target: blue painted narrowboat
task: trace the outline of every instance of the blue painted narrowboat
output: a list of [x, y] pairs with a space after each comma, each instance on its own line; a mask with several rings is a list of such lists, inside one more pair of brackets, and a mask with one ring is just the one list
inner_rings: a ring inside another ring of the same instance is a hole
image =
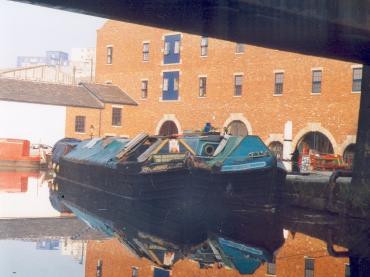
[[56, 177], [79, 185], [119, 195], [127, 199], [153, 201], [162, 199], [187, 199], [193, 201], [203, 201], [205, 197], [220, 196], [242, 200], [244, 204], [269, 206], [274, 205], [277, 187], [285, 178], [285, 169], [257, 136], [240, 137], [216, 134], [203, 134], [165, 137], [140, 134], [131, 140], [119, 138], [95, 138], [81, 142], [68, 154], [60, 158], [60, 167]]

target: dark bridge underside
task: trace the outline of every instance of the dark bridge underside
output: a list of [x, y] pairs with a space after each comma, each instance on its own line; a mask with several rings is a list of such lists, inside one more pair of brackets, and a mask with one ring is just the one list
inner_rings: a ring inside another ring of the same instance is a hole
[[113, 19], [138, 23], [218, 38], [307, 54], [354, 61], [361, 63], [370, 63], [370, 29], [370, 2], [366, 0], [140, 0], [16, 0], [18, 1], [68, 10]]

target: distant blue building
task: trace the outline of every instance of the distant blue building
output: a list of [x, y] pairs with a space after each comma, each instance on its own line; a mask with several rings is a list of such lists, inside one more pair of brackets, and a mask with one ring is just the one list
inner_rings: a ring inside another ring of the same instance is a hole
[[52, 65], [68, 66], [69, 64], [69, 57], [68, 53], [60, 51], [47, 51], [46, 53], [46, 57], [26, 56], [18, 56], [17, 59], [17, 67], [31, 66], [34, 65]]
[[46, 54], [46, 63], [49, 65], [53, 65], [68, 66], [69, 64], [69, 57], [68, 53], [60, 51], [47, 51]]
[[46, 64], [46, 58], [44, 57], [26, 56], [18, 56], [17, 59], [17, 67], [20, 67], [34, 65], [39, 65]]

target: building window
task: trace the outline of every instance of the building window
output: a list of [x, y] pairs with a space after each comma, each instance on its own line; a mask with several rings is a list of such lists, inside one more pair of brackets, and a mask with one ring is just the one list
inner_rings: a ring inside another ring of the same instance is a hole
[[75, 132], [80, 133], [84, 133], [85, 131], [85, 116], [76, 116], [75, 119]]
[[321, 93], [321, 87], [322, 75], [322, 71], [320, 70], [313, 70], [312, 73], [312, 93]]
[[164, 58], [163, 62], [164, 64], [168, 64], [179, 63], [180, 61], [180, 51], [181, 37], [180, 33], [175, 35], [169, 35], [165, 36], [164, 41]]
[[350, 277], [351, 275], [350, 269], [350, 265], [349, 264], [345, 264], [345, 277]]
[[353, 68], [353, 76], [352, 87], [352, 91], [356, 92], [360, 92], [361, 91], [362, 73], [362, 68]]
[[102, 267], [103, 265], [102, 260], [99, 259], [97, 263], [96, 270], [96, 277], [102, 277]]
[[236, 47], [235, 52], [238, 53], [244, 53], [245, 49], [245, 45], [242, 43], [236, 43]]
[[234, 78], [235, 78], [234, 81], [235, 82], [234, 89], [234, 96], [241, 96], [242, 94], [242, 87], [243, 79], [243, 75], [235, 75]]
[[200, 77], [199, 80], [199, 97], [205, 97], [206, 95], [206, 86], [207, 78], [205, 77]]
[[175, 41], [174, 46], [174, 54], [179, 54], [180, 52], [180, 41]]
[[246, 136], [248, 135], [248, 131], [247, 127], [242, 121], [238, 120], [234, 120], [227, 126], [226, 130], [225, 130], [227, 134], [234, 136]]
[[274, 263], [267, 263], [267, 272], [265, 272], [269, 275], [276, 275], [276, 264]]
[[208, 39], [207, 37], [203, 37], [201, 38], [200, 51], [200, 55], [203, 56], [207, 56], [208, 54]]
[[305, 273], [304, 277], [314, 277], [314, 259], [310, 258], [305, 258]]
[[277, 95], [282, 95], [283, 93], [283, 87], [284, 73], [275, 73], [275, 89], [274, 94]]
[[148, 97], [148, 80], [144, 80], [142, 81], [141, 82], [141, 98], [145, 98], [144, 99]]
[[170, 277], [170, 271], [160, 268], [156, 268], [156, 267], [154, 268], [153, 277]]
[[143, 43], [143, 61], [149, 61], [149, 43]]
[[169, 55], [170, 53], [170, 42], [165, 42], [164, 47], [164, 55]]
[[122, 120], [121, 121], [122, 117], [122, 109], [117, 107], [113, 107], [112, 110], [112, 126], [121, 126]]
[[162, 100], [178, 100], [179, 94], [179, 71], [173, 71], [171, 72], [164, 72], [163, 75], [163, 81], [162, 96]]
[[163, 78], [163, 91], [168, 91], [168, 85], [169, 81], [168, 78]]
[[274, 141], [270, 143], [268, 147], [270, 150], [270, 151], [274, 153], [277, 159], [282, 160], [283, 158], [283, 144], [281, 142], [277, 141]]
[[112, 46], [108, 46], [107, 49], [107, 64], [112, 64], [113, 60], [113, 48]]
[[138, 269], [139, 271], [138, 267], [132, 267], [132, 277], [138, 277]]

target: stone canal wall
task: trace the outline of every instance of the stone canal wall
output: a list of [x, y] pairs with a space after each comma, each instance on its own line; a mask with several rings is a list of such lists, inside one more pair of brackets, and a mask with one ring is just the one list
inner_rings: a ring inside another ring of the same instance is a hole
[[362, 213], [355, 208], [362, 203], [356, 203], [356, 199], [352, 198], [351, 187], [351, 177], [342, 177], [338, 178], [335, 186], [332, 191], [332, 198], [330, 202], [330, 189], [329, 185], [330, 175], [329, 173], [323, 173], [321, 174], [297, 175], [288, 175], [285, 183], [280, 191], [281, 202], [285, 205], [290, 205], [322, 211], [328, 211], [343, 215], [347, 215], [357, 217], [362, 217]]

